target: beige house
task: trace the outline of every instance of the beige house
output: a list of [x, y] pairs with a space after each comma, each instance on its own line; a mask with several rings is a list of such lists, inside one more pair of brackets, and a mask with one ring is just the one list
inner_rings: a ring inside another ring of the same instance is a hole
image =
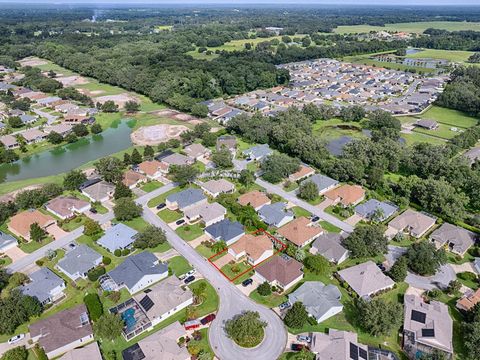
[[306, 165], [301, 164], [303, 165], [300, 165], [300, 169], [294, 173], [290, 175], [288, 179], [292, 182], [294, 182], [302, 180], [306, 178], [315, 174], [315, 170], [312, 168]]
[[139, 184], [147, 182], [147, 177], [144, 175], [138, 172], [134, 171], [130, 169], [126, 171], [123, 175], [123, 181], [122, 179], [123, 184], [127, 186], [128, 188], [133, 189]]
[[419, 238], [426, 234], [435, 224], [436, 218], [420, 212], [414, 210], [408, 209], [388, 223], [388, 227], [385, 234], [388, 238], [393, 238], [399, 233], [406, 233], [416, 238]]
[[59, 360], [103, 360], [97, 342], [93, 342], [83, 347], [74, 349], [64, 354]]
[[149, 161], [145, 161], [139, 164], [138, 165], [138, 171], [142, 174], [146, 175], [149, 179], [157, 179], [162, 176], [168, 173], [168, 165], [165, 164], [156, 160], [153, 160]]
[[220, 221], [224, 219], [227, 211], [223, 206], [217, 203], [211, 203], [205, 202], [199, 204], [195, 206], [190, 207], [184, 210], [184, 217], [188, 223], [193, 223], [197, 221], [204, 222], [205, 226], [209, 226]]
[[334, 204], [340, 204], [345, 207], [352, 206], [356, 205], [365, 199], [365, 190], [361, 186], [357, 185], [352, 185], [346, 184], [339, 187], [332, 189], [328, 191], [324, 194], [326, 198], [332, 200]]
[[108, 200], [113, 196], [115, 189], [114, 185], [105, 181], [101, 181], [91, 185], [87, 187], [82, 190], [82, 194], [86, 196], [93, 202], [104, 202]]
[[468, 249], [474, 245], [478, 236], [474, 233], [458, 226], [453, 225], [448, 223], [444, 223], [437, 229], [430, 234], [430, 240], [434, 243], [437, 248], [446, 247], [450, 251], [460, 256], [464, 256]]
[[246, 234], [229, 247], [228, 251], [236, 260], [240, 260], [241, 258], [246, 257], [248, 263], [254, 266], [259, 264], [268, 258], [273, 255], [274, 252], [272, 240], [265, 234], [260, 235], [256, 236], [252, 234]]
[[319, 236], [323, 234], [323, 229], [317, 225], [313, 225], [311, 221], [305, 217], [300, 217], [292, 221], [278, 229], [277, 234], [278, 234], [290, 242], [299, 247], [303, 247], [309, 244], [315, 240]]
[[358, 343], [357, 333], [342, 331], [333, 329], [329, 329], [328, 334], [323, 333], [313, 333], [310, 346], [311, 350], [316, 356], [316, 360], [349, 360], [353, 359], [364, 360], [368, 360], [368, 346]]
[[42, 213], [38, 210], [27, 210], [13, 216], [8, 224], [8, 228], [10, 232], [19, 237], [23, 238], [28, 241], [30, 241], [30, 228], [32, 224], [37, 223], [42, 229], [47, 230], [48, 227], [56, 224], [56, 220], [52, 217], [48, 215]]
[[270, 285], [282, 288], [285, 291], [289, 289], [303, 278], [302, 264], [296, 260], [284, 254], [272, 258], [272, 259], [261, 264], [256, 269], [256, 276], [260, 282], [268, 282]]
[[191, 158], [196, 159], [194, 160], [200, 161], [208, 159], [211, 154], [211, 151], [207, 148], [202, 145], [203, 144], [194, 143], [184, 148], [184, 152]]
[[220, 179], [218, 180], [210, 180], [204, 183], [200, 184], [201, 187], [204, 192], [208, 195], [215, 198], [221, 194], [224, 193], [233, 193], [235, 190], [235, 185], [230, 182], [224, 179]]
[[84, 213], [89, 210], [91, 206], [89, 202], [73, 197], [66, 197], [60, 196], [48, 202], [45, 206], [46, 210], [50, 212], [63, 220], [70, 218], [78, 214]]
[[257, 190], [252, 191], [239, 196], [238, 201], [240, 205], [245, 206], [249, 205], [252, 206], [257, 212], [262, 206], [267, 205], [271, 204], [271, 200], [266, 196], [266, 194]]

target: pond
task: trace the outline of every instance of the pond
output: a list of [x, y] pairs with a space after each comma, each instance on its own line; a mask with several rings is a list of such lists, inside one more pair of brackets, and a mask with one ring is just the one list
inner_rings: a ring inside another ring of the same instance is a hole
[[411, 48], [407, 48], [406, 51], [406, 55], [412, 55], [422, 51], [421, 49]]
[[74, 143], [62, 146], [27, 157], [21, 159], [11, 164], [5, 164], [0, 166], [0, 183], [29, 179], [65, 173], [86, 163], [118, 152], [126, 149], [132, 146], [130, 136], [132, 128], [135, 126], [135, 120], [125, 120], [114, 124], [100, 134], [94, 135], [81, 139]]

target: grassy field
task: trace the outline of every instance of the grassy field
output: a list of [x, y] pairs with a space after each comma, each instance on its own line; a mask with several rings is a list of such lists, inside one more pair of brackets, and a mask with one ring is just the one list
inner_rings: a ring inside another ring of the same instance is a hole
[[468, 59], [475, 52], [467, 51], [458, 51], [446, 50], [426, 49], [422, 49], [422, 51], [412, 54], [405, 56], [408, 58], [422, 58], [439, 59], [443, 59], [454, 62], [466, 62]]
[[195, 239], [202, 235], [203, 235], [203, 228], [198, 224], [195, 224], [191, 225], [184, 225], [176, 229], [175, 231], [182, 239], [186, 241], [190, 241]]
[[[381, 53], [376, 53], [372, 54], [368, 54], [351, 56], [344, 57], [342, 60], [347, 62], [360, 64], [374, 66], [382, 68], [392, 69], [402, 71], [406, 71], [414, 68], [416, 72], [424, 74], [431, 73], [435, 70], [427, 68], [421, 67], [415, 67], [397, 63], [384, 62], [372, 59], [370, 58], [374, 55], [377, 55]], [[389, 53], [388, 51], [383, 53]]]
[[177, 220], [181, 219], [184, 216], [178, 211], [174, 211], [167, 209], [166, 209], [157, 213], [160, 219], [167, 223], [170, 223]]
[[399, 31], [415, 33], [423, 33], [427, 28], [432, 28], [450, 31], [460, 31], [467, 30], [480, 31], [480, 23], [468, 22], [437, 21], [436, 21], [430, 22], [413, 22], [405, 23], [385, 24], [385, 26], [358, 25], [348, 26], [340, 26], [333, 30], [336, 33], [342, 34], [359, 33], [367, 33], [373, 31]]
[[270, 308], [273, 308], [278, 306], [287, 300], [287, 296], [285, 295], [280, 295], [273, 293], [267, 296], [263, 296], [259, 294], [257, 290], [255, 290], [250, 294], [250, 298], [254, 300], [254, 301], [258, 303], [266, 306]]
[[181, 256], [177, 256], [168, 260], [169, 266], [169, 267], [172, 271], [177, 277], [186, 273], [192, 269], [192, 267], [188, 262], [186, 259]]
[[459, 111], [440, 107], [438, 106], [433, 106], [427, 111], [420, 116], [410, 117], [399, 117], [399, 120], [403, 122], [405, 119], [409, 119], [409, 122], [413, 122], [418, 118], [427, 119], [431, 119], [443, 124], [450, 125], [459, 128], [469, 128], [478, 124], [479, 119], [477, 119]]
[[313, 126], [313, 130], [314, 134], [327, 141], [331, 140], [336, 139], [342, 136], [349, 136], [353, 138], [364, 138], [365, 136], [362, 132], [361, 126], [357, 123], [345, 122], [337, 118], [326, 120], [327, 121], [320, 120], [316, 122]]

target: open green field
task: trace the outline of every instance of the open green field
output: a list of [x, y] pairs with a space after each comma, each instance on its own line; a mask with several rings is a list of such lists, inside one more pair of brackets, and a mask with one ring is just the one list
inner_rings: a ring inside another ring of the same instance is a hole
[[403, 23], [385, 24], [385, 26], [358, 25], [348, 26], [340, 26], [333, 30], [336, 33], [342, 34], [359, 33], [367, 33], [373, 31], [399, 31], [415, 33], [423, 33], [427, 28], [432, 28], [450, 31], [463, 31], [465, 30], [480, 31], [480, 23], [476, 22], [464, 22], [442, 21], [432, 21], [430, 22], [415, 22]]
[[313, 132], [320, 137], [325, 140], [330, 140], [338, 138], [342, 136], [349, 136], [355, 138], [362, 138], [366, 136], [361, 132], [361, 127], [358, 123], [344, 122], [343, 120], [336, 118], [324, 121], [320, 120], [316, 122], [313, 126]]
[[434, 49], [422, 49], [422, 51], [413, 54], [409, 54], [405, 57], [410, 58], [419, 58], [440, 59], [444, 59], [453, 62], [466, 62], [468, 59], [475, 52], [467, 51], [440, 50]]
[[415, 69], [416, 72], [424, 74], [431, 73], [435, 70], [431, 69], [422, 67], [415, 67], [397, 63], [384, 62], [372, 59], [371, 58], [372, 56], [387, 53], [391, 53], [391, 51], [387, 51], [389, 52], [376, 53], [360, 55], [350, 56], [344, 57], [342, 60], [347, 62], [360, 64], [379, 67], [401, 71], [405, 71]]
[[433, 106], [427, 111], [418, 117], [426, 119], [431, 119], [435, 120], [440, 123], [460, 128], [469, 128], [473, 126], [477, 125], [480, 119], [470, 116], [462, 112], [437, 106]]

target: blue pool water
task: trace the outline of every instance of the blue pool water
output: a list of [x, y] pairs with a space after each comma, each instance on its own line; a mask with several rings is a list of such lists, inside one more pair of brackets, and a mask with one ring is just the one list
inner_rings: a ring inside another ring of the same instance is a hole
[[121, 316], [125, 323], [126, 324], [127, 332], [131, 331], [135, 328], [136, 320], [134, 316], [135, 314], [135, 309], [131, 308], [129, 309], [127, 309]]

